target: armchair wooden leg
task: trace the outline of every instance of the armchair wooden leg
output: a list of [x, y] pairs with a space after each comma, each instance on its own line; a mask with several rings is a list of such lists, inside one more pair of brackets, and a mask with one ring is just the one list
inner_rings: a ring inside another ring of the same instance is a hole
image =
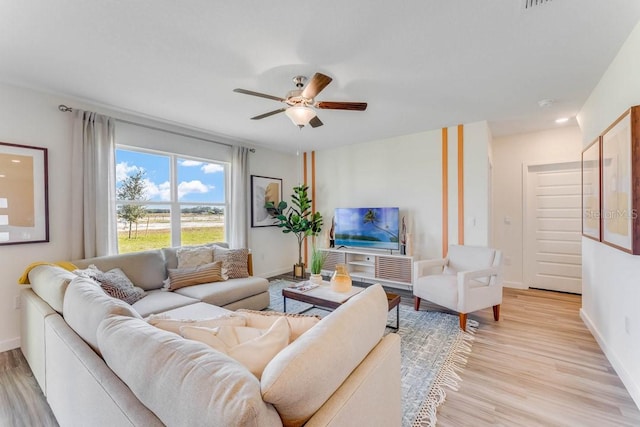
[[459, 313], [460, 328], [464, 331], [466, 331], [467, 315], [467, 313]]
[[499, 320], [500, 312], [500, 306], [499, 304], [493, 306], [493, 310], [494, 320], [497, 321]]
[[414, 297], [414, 309], [415, 311], [419, 311], [421, 299], [419, 297], [415, 296]]

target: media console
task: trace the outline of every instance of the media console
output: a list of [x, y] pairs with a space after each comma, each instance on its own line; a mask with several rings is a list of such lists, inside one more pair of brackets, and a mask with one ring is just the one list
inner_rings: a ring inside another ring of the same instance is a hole
[[346, 264], [353, 280], [369, 283], [380, 283], [386, 286], [408, 290], [412, 290], [413, 265], [414, 259], [412, 256], [387, 254], [381, 252], [353, 249], [320, 249], [324, 252], [328, 252], [328, 256], [324, 264], [322, 271], [323, 275], [332, 275], [337, 264]]

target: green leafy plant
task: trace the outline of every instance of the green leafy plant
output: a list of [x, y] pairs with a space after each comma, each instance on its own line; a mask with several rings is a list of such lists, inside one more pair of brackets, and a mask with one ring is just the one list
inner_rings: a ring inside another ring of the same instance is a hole
[[312, 248], [311, 259], [311, 263], [310, 268], [312, 274], [320, 274], [323, 266], [329, 254], [328, 252], [319, 250], [314, 244]]
[[304, 265], [302, 261], [302, 246], [306, 238], [310, 236], [316, 237], [320, 232], [323, 224], [322, 215], [318, 212], [312, 212], [311, 201], [308, 196], [308, 186], [304, 185], [300, 185], [293, 188], [293, 193], [291, 196], [291, 205], [288, 205], [285, 201], [281, 201], [277, 206], [272, 202], [266, 202], [265, 207], [269, 212], [273, 212], [278, 222], [276, 225], [282, 229], [283, 233], [291, 233], [295, 234], [298, 242], [298, 265]]

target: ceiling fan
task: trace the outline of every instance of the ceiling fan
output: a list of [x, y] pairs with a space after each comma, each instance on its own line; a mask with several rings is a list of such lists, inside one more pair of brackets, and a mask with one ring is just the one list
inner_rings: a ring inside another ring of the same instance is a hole
[[294, 124], [301, 128], [308, 124], [314, 128], [324, 125], [317, 115], [314, 108], [325, 109], [363, 111], [367, 109], [367, 103], [359, 102], [315, 101], [315, 97], [332, 81], [332, 78], [320, 73], [315, 73], [311, 80], [305, 85], [308, 79], [304, 76], [295, 76], [293, 79], [296, 89], [289, 91], [285, 98], [270, 95], [244, 89], [236, 88], [234, 92], [271, 99], [287, 104], [287, 106], [282, 108], [265, 113], [251, 118], [253, 120], [258, 120], [283, 112], [292, 120]]

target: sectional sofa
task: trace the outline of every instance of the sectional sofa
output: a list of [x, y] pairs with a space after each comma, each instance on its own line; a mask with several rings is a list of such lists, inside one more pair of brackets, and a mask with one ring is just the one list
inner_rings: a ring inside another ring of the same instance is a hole
[[[253, 276], [186, 287], [172, 292], [163, 290], [169, 271], [177, 266], [176, 248], [73, 261], [80, 269], [93, 265], [103, 271], [119, 267], [133, 283], [146, 291], [146, 296], [133, 304], [109, 296], [91, 279], [78, 276], [55, 265], [40, 265], [31, 269], [28, 275], [31, 287], [22, 290], [22, 350], [60, 425], [125, 426], [196, 426], [209, 425], [232, 426], [341, 426], [345, 425], [396, 426], [401, 422], [400, 381], [400, 340], [396, 334], [384, 335], [388, 309], [385, 293], [379, 285], [372, 286], [304, 332], [270, 360], [259, 379], [235, 359], [204, 344], [156, 327], [149, 323], [150, 318], [189, 319], [193, 320], [237, 316], [263, 309], [269, 305], [268, 280]], [[248, 271], [252, 267], [248, 256]]]

